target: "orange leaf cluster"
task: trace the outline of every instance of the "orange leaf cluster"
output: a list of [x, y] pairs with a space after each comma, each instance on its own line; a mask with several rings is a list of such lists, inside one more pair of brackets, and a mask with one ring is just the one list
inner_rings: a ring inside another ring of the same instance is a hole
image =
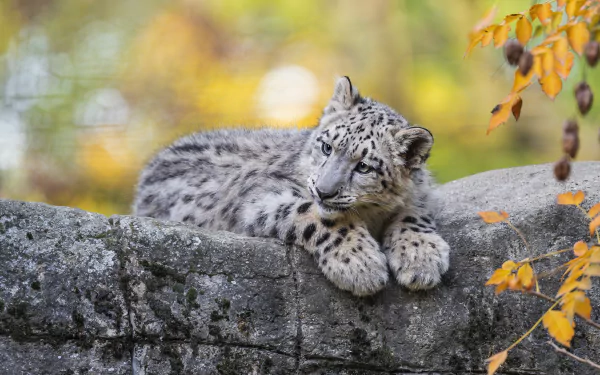
[[578, 191], [574, 194], [570, 192], [559, 194], [557, 200], [559, 205], [574, 205], [579, 206], [583, 201], [585, 197], [585, 195], [582, 191]]
[[[598, 243], [590, 246], [585, 241], [579, 241], [574, 244], [572, 250], [575, 258], [564, 264], [567, 268], [563, 276], [563, 281], [556, 295], [557, 299], [553, 305], [528, 331], [504, 351], [498, 353], [487, 359], [488, 365], [488, 375], [493, 375], [507, 358], [508, 352], [530, 334], [541, 322], [551, 337], [564, 346], [569, 347], [575, 332], [576, 323], [574, 319], [576, 315], [588, 321], [591, 319], [592, 305], [585, 291], [592, 289], [592, 277], [600, 277], [600, 233], [597, 238]], [[500, 269], [496, 269], [485, 285], [496, 285], [496, 294], [500, 294], [507, 289], [524, 291], [530, 291], [534, 283], [537, 284], [537, 278], [531, 262], [569, 251], [569, 248], [552, 252], [533, 258], [527, 258], [519, 262], [509, 260], [503, 263]], [[581, 191], [561, 193], [557, 197], [558, 204], [575, 206], [582, 211], [590, 220], [590, 234], [600, 226], [600, 202], [594, 205], [587, 211], [581, 207], [586, 195]], [[521, 235], [517, 228], [512, 225], [508, 219], [509, 215], [503, 211], [486, 211], [478, 213], [486, 223], [492, 223], [505, 222]], [[537, 290], [532, 294], [540, 294]]]
[[512, 290], [530, 290], [535, 280], [533, 269], [527, 261], [517, 263], [509, 260], [503, 264], [501, 268], [496, 270], [485, 285], [487, 286], [492, 285], [496, 285], [495, 293], [499, 294], [508, 288]]
[[591, 306], [590, 300], [583, 291], [576, 291], [568, 294], [562, 299], [561, 303], [562, 305], [561, 309], [565, 314], [566, 318], [572, 323], [575, 315], [579, 315], [590, 320], [592, 307]]
[[[526, 11], [505, 16], [499, 23], [492, 23], [496, 13], [495, 7], [487, 13], [471, 32], [469, 36], [470, 42], [465, 57], [479, 44], [484, 47], [494, 41], [495, 49], [504, 46], [509, 38], [511, 30], [510, 24], [516, 21], [514, 36], [523, 47], [533, 39], [543, 33], [548, 36], [530, 51], [533, 56], [533, 65], [531, 69], [521, 61], [518, 65], [526, 67], [516, 69], [512, 92], [493, 109], [487, 132], [488, 134], [494, 129], [508, 120], [512, 111], [517, 122], [524, 102], [519, 94], [531, 84], [534, 74], [542, 90], [553, 101], [563, 88], [563, 82], [570, 74], [574, 60], [574, 54], [571, 50], [580, 55], [584, 53], [585, 47], [590, 40], [590, 29], [600, 21], [600, 3], [581, 0], [556, 0], [556, 10], [553, 10], [552, 1], [533, 5]], [[536, 20], [540, 23], [534, 30], [533, 24]], [[562, 26], [563, 19], [567, 20]]]
[[[583, 201], [585, 197], [584, 193], [581, 191], [577, 191], [575, 194], [568, 192], [558, 195], [558, 204], [563, 205], [574, 205], [579, 206]], [[588, 218], [591, 219], [589, 226], [590, 235], [593, 235], [596, 230], [600, 227], [600, 202], [591, 207], [587, 214]]]
[[[523, 101], [521, 97], [516, 93], [512, 93], [499, 104], [492, 110], [492, 116], [488, 127], [487, 134], [500, 125], [506, 122], [512, 113], [517, 121], [520, 116]], [[526, 82], [521, 90], [527, 87], [530, 83]], [[517, 69], [516, 74], [520, 74]], [[515, 85], [517, 85], [517, 80], [515, 80]]]
[[600, 246], [593, 246], [589, 248], [585, 242], [580, 241], [575, 244], [573, 249], [576, 256], [577, 257], [566, 263], [568, 269], [565, 271], [565, 275], [569, 274], [561, 286], [557, 294], [557, 298], [576, 289], [583, 290], [588, 290], [591, 285], [590, 277], [595, 277], [600, 276]]
[[589, 299], [584, 292], [592, 287], [591, 277], [595, 277], [600, 276], [600, 246], [592, 246], [590, 249], [585, 242], [579, 241], [572, 247], [576, 258], [566, 263], [568, 267], [566, 273], [568, 276], [558, 290], [557, 297], [560, 297], [561, 311], [549, 311], [544, 318], [544, 326], [547, 328], [550, 335], [563, 345], [569, 347], [573, 336], [575, 327], [574, 316], [578, 315], [586, 319], [590, 319], [592, 307]]

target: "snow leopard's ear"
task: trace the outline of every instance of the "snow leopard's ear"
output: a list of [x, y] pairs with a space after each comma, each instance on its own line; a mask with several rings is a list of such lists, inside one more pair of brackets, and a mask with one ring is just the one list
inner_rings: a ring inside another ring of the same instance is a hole
[[394, 158], [397, 164], [401, 165], [409, 169], [418, 169], [423, 167], [429, 156], [434, 140], [432, 134], [426, 129], [421, 127], [411, 126], [411, 127], [398, 130], [394, 135]]
[[349, 77], [345, 76], [337, 79], [334, 89], [334, 92], [332, 97], [324, 112], [329, 113], [337, 111], [344, 111], [350, 109], [360, 101], [360, 96], [358, 91], [352, 84]]

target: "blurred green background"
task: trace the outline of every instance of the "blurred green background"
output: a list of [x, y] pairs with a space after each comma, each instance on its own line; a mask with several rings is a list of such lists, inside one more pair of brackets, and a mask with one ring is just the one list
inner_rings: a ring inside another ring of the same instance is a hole
[[[391, 105], [411, 121], [433, 130], [436, 142], [429, 165], [440, 183], [490, 169], [555, 161], [561, 156], [559, 141], [563, 119], [576, 113], [571, 88], [583, 76], [579, 60], [555, 103], [546, 98], [535, 84], [525, 92], [521, 121], [512, 120], [486, 137], [490, 111], [510, 90], [514, 71], [503, 62], [502, 50], [476, 48], [468, 59], [463, 59], [468, 33], [494, 2], [483, 0], [373, 0], [367, 1], [177, 0], [113, 1], [77, 0], [1, 0], [0, 11], [0, 198], [41, 201], [104, 213], [129, 213], [137, 174], [152, 154], [178, 137], [192, 131], [235, 126], [309, 127], [315, 124], [332, 91], [335, 76], [348, 74], [361, 93]], [[582, 123], [580, 160], [600, 159], [597, 135], [598, 111], [595, 107]], [[531, 0], [499, 1], [498, 21], [505, 14], [523, 11], [531, 5]], [[600, 80], [596, 71], [586, 72], [593, 89]]]

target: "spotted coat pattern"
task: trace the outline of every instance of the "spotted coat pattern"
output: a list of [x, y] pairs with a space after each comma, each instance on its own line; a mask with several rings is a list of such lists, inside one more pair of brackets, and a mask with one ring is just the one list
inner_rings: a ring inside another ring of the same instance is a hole
[[409, 125], [403, 117], [387, 106], [360, 95], [346, 76], [337, 80], [332, 98], [325, 109], [317, 127], [309, 130], [224, 130], [194, 134], [180, 139], [156, 155], [141, 173], [133, 209], [136, 215], [186, 222], [211, 230], [226, 230], [250, 236], [278, 238], [286, 243], [300, 245], [313, 255], [326, 277], [340, 288], [360, 296], [374, 294], [387, 284], [390, 270], [397, 282], [411, 289], [427, 289], [437, 284], [449, 265], [449, 245], [436, 233], [430, 187], [431, 181], [425, 166], [434, 139], [426, 129]]

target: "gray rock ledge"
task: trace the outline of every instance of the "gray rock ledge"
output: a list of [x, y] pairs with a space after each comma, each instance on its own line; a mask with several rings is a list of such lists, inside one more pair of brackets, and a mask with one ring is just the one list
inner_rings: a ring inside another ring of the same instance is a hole
[[[565, 184], [554, 182], [550, 164], [487, 172], [446, 184], [439, 188], [444, 204], [438, 228], [452, 247], [451, 268], [439, 287], [429, 292], [411, 293], [393, 284], [375, 297], [360, 299], [338, 290], [321, 275], [310, 255], [274, 240], [247, 238], [224, 232], [212, 233], [182, 224], [125, 216], [106, 217], [76, 209], [5, 200], [0, 202], [0, 374], [442, 374], [485, 373], [484, 358], [506, 347], [524, 333], [549, 306], [547, 302], [513, 292], [497, 296], [482, 284], [508, 258], [519, 260], [528, 254], [515, 234], [504, 224], [486, 225], [477, 216], [477, 211], [505, 209], [538, 253], [567, 247], [587, 236], [587, 222], [575, 208], [556, 205], [556, 194], [569, 190], [584, 190], [587, 207], [600, 200], [600, 162], [576, 162], [571, 180]], [[594, 370], [555, 353], [546, 343], [548, 335], [540, 329], [511, 352], [501, 374], [592, 374]], [[600, 360], [600, 332], [579, 323], [572, 349], [578, 355]], [[600, 296], [597, 286], [591, 293], [594, 320], [600, 320], [599, 306]], [[557, 285], [545, 280], [541, 290], [554, 295]], [[547, 268], [571, 257], [566, 254], [538, 267]]]

